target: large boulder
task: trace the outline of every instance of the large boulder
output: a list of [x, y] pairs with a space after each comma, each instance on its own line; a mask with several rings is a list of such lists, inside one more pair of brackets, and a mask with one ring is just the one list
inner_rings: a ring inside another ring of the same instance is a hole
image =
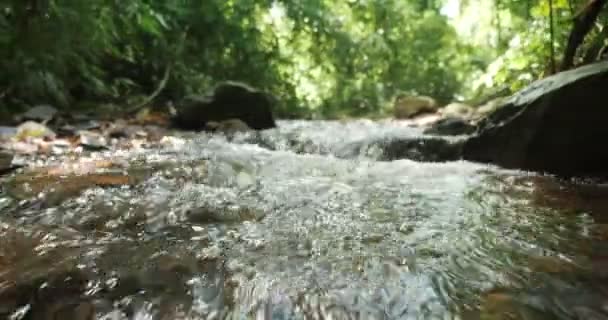
[[394, 101], [394, 117], [398, 119], [407, 119], [425, 113], [431, 113], [436, 112], [438, 108], [438, 104], [433, 98], [425, 96], [406, 96], [408, 95], [397, 95]]
[[239, 119], [252, 129], [261, 130], [277, 127], [272, 112], [272, 108], [274, 99], [268, 94], [254, 89], [244, 84], [233, 82], [224, 82], [215, 87], [212, 93], [206, 96], [195, 96], [187, 97], [177, 105], [176, 114], [173, 119], [174, 126], [180, 129], [187, 130], [204, 130], [209, 127], [207, 123], [212, 122], [216, 123], [232, 119]]
[[602, 176], [608, 173], [608, 149], [603, 144], [608, 138], [608, 62], [604, 61], [558, 74], [536, 82], [507, 100], [504, 105], [480, 122], [478, 132], [464, 144], [463, 153], [464, 159], [481, 162], [497, 164], [504, 167], [546, 172], [566, 177], [579, 176]]

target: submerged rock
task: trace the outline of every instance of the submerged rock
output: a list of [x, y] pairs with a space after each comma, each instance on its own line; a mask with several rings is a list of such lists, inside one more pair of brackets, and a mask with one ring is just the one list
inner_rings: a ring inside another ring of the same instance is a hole
[[476, 127], [467, 121], [463, 119], [454, 117], [449, 117], [440, 120], [431, 125], [429, 128], [424, 131], [425, 134], [440, 135], [446, 135], [450, 136], [457, 135], [464, 135], [473, 133], [476, 129]]
[[608, 75], [608, 62], [601, 62], [557, 74], [536, 82], [507, 100], [504, 105], [482, 121], [478, 133], [465, 143], [463, 153], [465, 159], [473, 161], [496, 164], [504, 167], [547, 172], [563, 176], [602, 176], [608, 173], [608, 150], [600, 143], [608, 138], [608, 108], [606, 108]]
[[414, 139], [398, 139], [389, 141], [385, 146], [383, 154], [380, 160], [389, 160], [408, 159], [423, 162], [436, 162], [455, 161], [461, 158], [461, 148], [462, 144], [458, 141], [451, 141], [439, 138], [416, 138]]
[[253, 129], [260, 130], [277, 127], [272, 113], [273, 97], [268, 94], [249, 87], [243, 84], [232, 82], [226, 82], [218, 85], [210, 96], [197, 96], [189, 97], [180, 102], [177, 107], [177, 113], [173, 119], [174, 126], [180, 129], [187, 130], [205, 130], [209, 122], [220, 122], [232, 119], [239, 119]]
[[96, 187], [118, 187], [135, 185], [139, 181], [139, 177], [126, 175], [119, 173], [92, 173], [80, 175], [76, 174], [72, 174], [64, 176], [50, 172], [46, 175], [27, 173], [22, 174], [15, 177], [6, 185], [6, 193], [13, 198], [21, 200], [33, 200], [38, 202], [41, 207], [50, 207], [61, 203], [68, 199], [78, 196], [85, 190]]
[[425, 96], [413, 96], [399, 95], [395, 98], [394, 105], [394, 117], [398, 119], [407, 119], [425, 113], [432, 113], [437, 111], [438, 107], [437, 102], [433, 98]]
[[455, 161], [461, 159], [462, 140], [451, 140], [435, 137], [412, 137], [406, 138], [396, 137], [362, 141], [351, 144], [339, 152], [338, 156], [342, 158], [355, 158], [359, 156], [371, 156], [381, 161], [389, 161], [407, 159], [423, 162], [436, 162]]
[[253, 208], [229, 206], [225, 208], [216, 208], [209, 206], [203, 206], [189, 210], [186, 214], [187, 218], [190, 222], [197, 223], [236, 223], [246, 221], [256, 221], [262, 219], [265, 215], [265, 213], [259, 210]]

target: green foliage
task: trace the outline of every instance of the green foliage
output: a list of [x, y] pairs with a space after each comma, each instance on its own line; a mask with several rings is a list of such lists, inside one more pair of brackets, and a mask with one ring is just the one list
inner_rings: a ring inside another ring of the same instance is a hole
[[[383, 113], [397, 92], [429, 95], [446, 103], [457, 97], [479, 95], [503, 86], [515, 90], [544, 74], [548, 64], [548, 0], [532, 1], [505, 0], [490, 2], [479, 0], [460, 0], [460, 19], [451, 19], [440, 13], [447, 0], [278, 0], [273, 2], [256, 0], [159, 1], [145, 0], [120, 1], [114, 0], [80, 1], [56, 0], [0, 0], [0, 66], [4, 72], [0, 76], [0, 103], [7, 105], [50, 103], [71, 109], [87, 100], [124, 104], [153, 93], [165, 75], [170, 75], [156, 103], [178, 99], [188, 94], [205, 92], [215, 83], [222, 80], [237, 80], [274, 93], [282, 103], [277, 111], [283, 117], [320, 116], [357, 116]], [[554, 42], [559, 54], [564, 45], [573, 12], [583, 1], [554, 0], [556, 36]], [[463, 34], [458, 25], [465, 25], [474, 32]]]
[[[555, 52], [554, 61], [558, 67], [576, 14], [589, 1], [579, 0], [553, 0], [553, 15], [554, 39], [550, 34], [550, 9], [549, 0], [533, 1], [500, 1], [501, 8], [491, 8], [499, 13], [488, 13], [501, 20], [500, 30], [493, 29], [488, 31], [494, 33], [501, 32], [503, 46], [495, 43], [496, 53], [489, 61], [488, 67], [484, 73], [473, 82], [469, 95], [478, 96], [504, 89], [508, 92], [515, 92], [530, 83], [551, 73], [551, 46], [552, 40]], [[607, 39], [605, 30], [607, 19], [605, 12], [579, 51], [577, 63], [590, 62], [595, 56], [591, 57]], [[475, 6], [476, 0], [469, 0], [468, 6]], [[589, 55], [587, 61], [583, 61], [585, 55]]]

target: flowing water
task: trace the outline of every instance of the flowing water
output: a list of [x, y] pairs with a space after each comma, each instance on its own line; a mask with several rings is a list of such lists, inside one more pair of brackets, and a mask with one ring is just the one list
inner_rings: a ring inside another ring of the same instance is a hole
[[135, 185], [111, 188], [96, 187], [51, 201], [51, 191], [20, 198], [10, 191], [11, 177], [5, 179], [0, 208], [0, 319], [459, 319], [608, 319], [607, 229], [602, 214], [608, 204], [605, 185], [559, 180], [551, 177], [465, 162], [425, 163], [408, 160], [383, 161], [383, 140], [420, 136], [420, 130], [394, 122], [360, 121], [344, 122], [283, 121], [278, 129], [232, 136], [201, 134], [184, 136], [185, 144], [119, 154], [129, 165], [129, 174], [142, 176]]

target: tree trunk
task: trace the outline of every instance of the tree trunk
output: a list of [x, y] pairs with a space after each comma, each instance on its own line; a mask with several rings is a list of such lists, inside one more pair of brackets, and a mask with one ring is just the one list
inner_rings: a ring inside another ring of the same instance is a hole
[[585, 6], [574, 18], [574, 24], [570, 33], [560, 70], [566, 70], [572, 68], [574, 64], [574, 60], [577, 50], [590, 30], [592, 29], [593, 25], [602, 9], [607, 4], [608, 0], [590, 0]]
[[553, 0], [549, 0], [549, 14], [550, 42], [550, 52], [551, 74], [555, 74], [557, 70], [556, 71], [555, 52], [555, 40], [554, 19], [554, 15]]

